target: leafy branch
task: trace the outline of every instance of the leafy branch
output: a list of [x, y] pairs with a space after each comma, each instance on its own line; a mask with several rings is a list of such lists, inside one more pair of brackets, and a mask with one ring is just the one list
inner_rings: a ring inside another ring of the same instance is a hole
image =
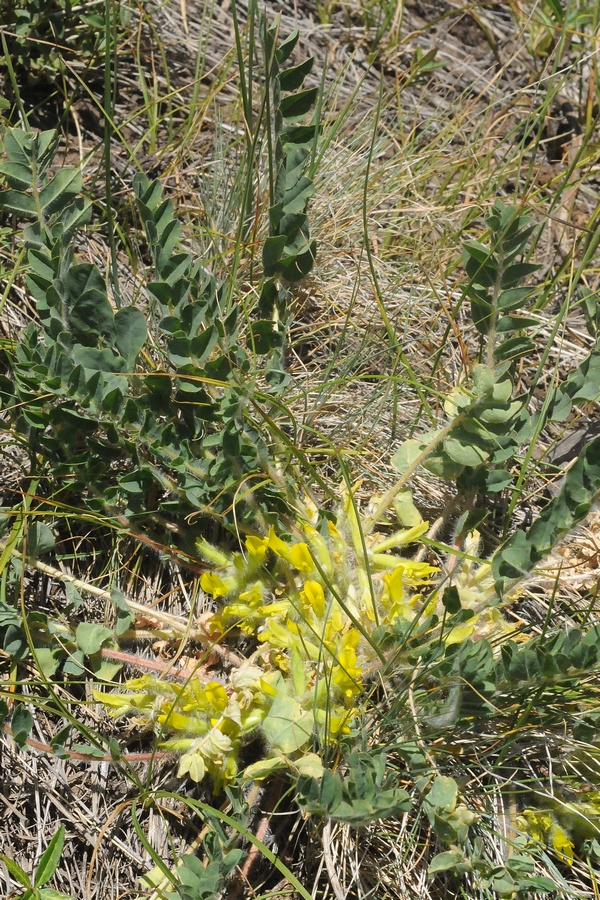
[[[281, 390], [286, 382], [277, 350], [282, 348], [285, 335], [272, 319], [255, 321], [246, 328], [237, 303], [225, 308], [225, 288], [198, 262], [180, 248], [180, 228], [171, 201], [163, 198], [161, 187], [139, 174], [134, 180], [134, 192], [153, 261], [146, 286], [153, 310], [150, 322], [134, 304], [114, 311], [105, 281], [95, 264], [76, 262], [73, 237], [91, 218], [91, 204], [78, 196], [83, 186], [80, 171], [65, 166], [52, 176], [49, 172], [57, 137], [52, 131], [34, 135], [8, 128], [2, 140], [5, 160], [0, 169], [9, 187], [0, 193], [0, 207], [32, 223], [24, 229], [28, 266], [27, 285], [36, 303], [39, 323], [31, 323], [17, 343], [11, 358], [11, 377], [2, 377], [0, 397], [7, 421], [29, 450], [35, 470], [41, 463], [60, 500], [73, 493], [84, 498], [89, 509], [108, 511], [164, 537], [160, 522], [169, 522], [184, 544], [190, 516], [208, 515], [225, 516], [237, 500], [240, 485], [258, 473], [266, 487], [251, 489], [242, 496], [263, 492], [273, 507], [276, 490], [269, 482], [268, 437], [258, 427], [252, 408], [259, 396], [255, 386], [264, 356], [271, 392]], [[137, 370], [142, 358], [146, 365], [157, 349], [159, 357], [153, 370]], [[279, 221], [279, 236], [290, 235], [289, 222]], [[296, 119], [301, 113], [290, 104], [288, 119]], [[295, 256], [290, 246], [285, 252], [289, 261]], [[145, 352], [150, 339], [154, 350]], [[289, 147], [281, 159], [289, 159]]]

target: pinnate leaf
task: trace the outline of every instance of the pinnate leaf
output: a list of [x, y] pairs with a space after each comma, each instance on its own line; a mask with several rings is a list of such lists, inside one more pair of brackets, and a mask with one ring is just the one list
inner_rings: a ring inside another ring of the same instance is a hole
[[11, 162], [7, 162], [0, 165], [0, 174], [4, 175], [8, 182], [10, 187], [19, 191], [25, 190], [31, 186], [33, 177], [31, 168], [21, 163]]
[[454, 871], [460, 866], [468, 866], [463, 853], [459, 850], [451, 850], [442, 852], [433, 857], [428, 868], [428, 874], [431, 876], [441, 872]]
[[37, 211], [34, 199], [31, 195], [14, 190], [0, 191], [0, 208], [8, 212], [27, 217], [31, 217], [35, 216]]

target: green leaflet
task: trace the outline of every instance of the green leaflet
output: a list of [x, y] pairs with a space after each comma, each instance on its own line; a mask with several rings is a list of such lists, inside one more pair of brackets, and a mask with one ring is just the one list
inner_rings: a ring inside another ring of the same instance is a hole
[[587, 515], [600, 490], [600, 438], [595, 438], [585, 449], [572, 467], [567, 471], [563, 485], [557, 497], [549, 503], [527, 531], [517, 531], [498, 549], [492, 558], [492, 569], [498, 594], [503, 597], [511, 583], [529, 573], [535, 564], [541, 561], [552, 549], [556, 543]]

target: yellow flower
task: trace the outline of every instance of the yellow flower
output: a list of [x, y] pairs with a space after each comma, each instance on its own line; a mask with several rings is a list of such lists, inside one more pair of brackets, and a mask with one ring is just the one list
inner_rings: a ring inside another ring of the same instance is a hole
[[315, 709], [315, 720], [318, 726], [322, 729], [327, 728], [329, 735], [335, 739], [341, 734], [346, 734], [350, 733], [350, 725], [354, 719], [358, 714], [358, 709], [354, 707], [347, 709], [330, 703], [326, 709], [320, 708]]
[[401, 565], [395, 568], [392, 573], [385, 573], [382, 577], [385, 585], [381, 600], [383, 608], [386, 611], [389, 622], [393, 623], [397, 618], [401, 617], [409, 620], [413, 618], [413, 614], [411, 605], [406, 596], [404, 580], [404, 567]]
[[345, 569], [347, 561], [348, 547], [342, 535], [333, 522], [328, 521], [329, 541], [329, 551], [332, 562], [332, 572], [338, 574]]
[[239, 594], [239, 600], [250, 607], [253, 608], [261, 604], [264, 596], [264, 585], [260, 582], [256, 582], [247, 590]]
[[291, 546], [290, 559], [291, 563], [299, 572], [310, 573], [314, 571], [315, 565], [308, 546], [305, 542], [301, 542]]
[[362, 567], [356, 569], [356, 578], [360, 591], [358, 597], [358, 605], [351, 611], [361, 619], [366, 614], [370, 622], [376, 622], [378, 618], [373, 595], [373, 579], [369, 577], [367, 569]]
[[435, 567], [423, 562], [419, 562], [407, 559], [403, 559], [402, 564], [407, 581], [412, 585], [426, 585], [431, 581], [430, 576], [439, 572], [439, 567]]
[[304, 531], [307, 536], [314, 554], [321, 567], [330, 578], [333, 574], [333, 566], [328, 543], [316, 529], [309, 525], [304, 525]]
[[257, 611], [265, 618], [288, 615], [290, 611], [290, 603], [286, 600], [281, 600], [260, 606]]
[[259, 641], [272, 644], [275, 647], [281, 649], [289, 649], [298, 645], [297, 628], [296, 629], [296, 634], [293, 633], [294, 629], [292, 627], [295, 623], [289, 622], [284, 625], [279, 622], [275, 619], [269, 619], [267, 624], [264, 629], [259, 632], [258, 637]]
[[329, 519], [327, 523], [330, 537], [341, 540], [341, 536], [335, 524]]
[[332, 682], [343, 694], [347, 702], [350, 701], [362, 690], [362, 670], [357, 664], [357, 658], [356, 651], [351, 647], [347, 647], [339, 652], [339, 664], [334, 666], [332, 674]]
[[407, 545], [414, 542], [428, 530], [428, 522], [423, 521], [413, 527], [399, 531], [389, 537], [372, 548], [375, 555], [380, 555], [386, 550]]
[[209, 726], [207, 721], [196, 716], [185, 716], [177, 712], [171, 707], [165, 707], [164, 711], [157, 717], [157, 721], [162, 725], [166, 725], [169, 730], [173, 730], [190, 735], [201, 735], [206, 734]]
[[313, 610], [318, 619], [322, 618], [325, 612], [326, 602], [324, 592], [320, 583], [310, 580], [305, 581], [304, 590], [300, 593], [304, 606]]
[[339, 634], [343, 631], [345, 624], [340, 606], [336, 603], [329, 612], [328, 619], [328, 628], [335, 634]]
[[214, 681], [207, 683], [204, 689], [208, 701], [214, 709], [223, 712], [227, 706], [228, 700], [228, 696], [224, 687], [221, 683]]
[[271, 526], [267, 540], [268, 546], [277, 556], [289, 562], [291, 558], [291, 547], [287, 544], [276, 535], [273, 527]]
[[262, 563], [266, 555], [267, 550], [269, 547], [269, 538], [263, 538], [263, 539], [253, 536], [249, 536], [245, 542], [246, 547], [250, 555], [256, 563]]
[[362, 636], [358, 630], [354, 628], [350, 628], [344, 635], [342, 640], [342, 644], [344, 648], [351, 648], [356, 649], [359, 645], [361, 641]]
[[213, 572], [204, 572], [200, 580], [201, 588], [207, 593], [216, 598], [226, 595], [231, 588], [217, 575]]
[[399, 565], [390, 573], [385, 573], [382, 577], [387, 589], [387, 595], [392, 604], [397, 604], [403, 601], [405, 596], [404, 585], [404, 567]]

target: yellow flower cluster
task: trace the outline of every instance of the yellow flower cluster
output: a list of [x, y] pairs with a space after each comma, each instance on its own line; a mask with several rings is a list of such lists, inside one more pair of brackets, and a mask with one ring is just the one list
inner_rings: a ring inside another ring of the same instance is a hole
[[[378, 658], [370, 637], [375, 625], [392, 625], [399, 616], [409, 620], [422, 613], [425, 602], [420, 591], [438, 570], [430, 565], [393, 555], [390, 550], [416, 542], [426, 530], [427, 522], [398, 532], [389, 538], [377, 534], [365, 537], [351, 498], [347, 493], [335, 523], [327, 522], [324, 530], [317, 530], [315, 521], [298, 523], [298, 537], [285, 542], [272, 528], [266, 538], [250, 537], [245, 540], [245, 553], [233, 555], [227, 564], [202, 576], [201, 587], [215, 598], [224, 598], [225, 604], [208, 625], [221, 641], [233, 627], [255, 637], [260, 645], [255, 655], [265, 676], [260, 685], [262, 692], [287, 696], [287, 712], [310, 717], [317, 740], [324, 744], [346, 732], [357, 711], [355, 700], [364, 688], [364, 671]], [[314, 737], [307, 729], [290, 742], [288, 728], [285, 736], [286, 752], [305, 749]], [[270, 748], [275, 753], [282, 751], [276, 740]], [[273, 672], [282, 676], [273, 682]], [[205, 556], [211, 552], [204, 544]]]
[[[207, 772], [221, 785], [237, 774], [240, 747], [259, 727], [267, 744], [266, 758], [246, 770], [246, 777], [262, 777], [282, 765], [301, 767], [303, 758], [315, 770], [315, 755], [308, 752], [314, 743], [321, 748], [348, 732], [357, 712], [357, 699], [364, 687], [365, 674], [380, 657], [373, 634], [376, 627], [392, 628], [401, 618], [408, 626], [418, 618], [443, 612], [438, 590], [427, 591], [438, 568], [394, 553], [420, 540], [428, 526], [424, 521], [389, 535], [367, 533], [359, 520], [352, 496], [346, 492], [336, 519], [318, 527], [318, 517], [307, 512], [296, 524], [294, 537], [284, 541], [273, 529], [264, 537], [248, 536], [242, 553], [226, 554], [202, 540], [198, 546], [201, 555], [214, 566], [201, 577], [202, 589], [224, 605], [206, 623], [209, 631], [219, 643], [240, 630], [256, 640], [256, 649], [251, 659], [227, 678], [227, 682], [204, 683], [195, 677], [179, 686], [148, 676], [128, 683], [129, 694], [97, 694], [116, 716], [132, 712], [153, 723], [163, 736], [162, 746], [182, 753], [179, 772], [199, 781]], [[467, 562], [455, 567], [454, 578], [467, 605], [491, 587], [490, 573]], [[484, 632], [499, 625], [481, 613], [456, 629], [443, 636], [446, 643], [465, 640], [477, 629]]]
[[231, 780], [237, 773], [237, 759], [241, 743], [264, 721], [271, 700], [260, 686], [264, 673], [260, 668], [249, 665], [233, 672], [226, 687], [218, 681], [203, 682], [199, 677], [190, 678], [183, 686], [147, 675], [127, 682], [128, 693], [121, 694], [94, 692], [96, 698], [109, 708], [114, 717], [135, 714], [141, 722], [152, 722], [162, 736], [174, 733], [178, 736], [161, 741], [162, 748], [182, 753], [179, 770], [179, 776], [187, 774], [195, 781], [199, 781], [208, 773], [214, 777], [217, 787]]

